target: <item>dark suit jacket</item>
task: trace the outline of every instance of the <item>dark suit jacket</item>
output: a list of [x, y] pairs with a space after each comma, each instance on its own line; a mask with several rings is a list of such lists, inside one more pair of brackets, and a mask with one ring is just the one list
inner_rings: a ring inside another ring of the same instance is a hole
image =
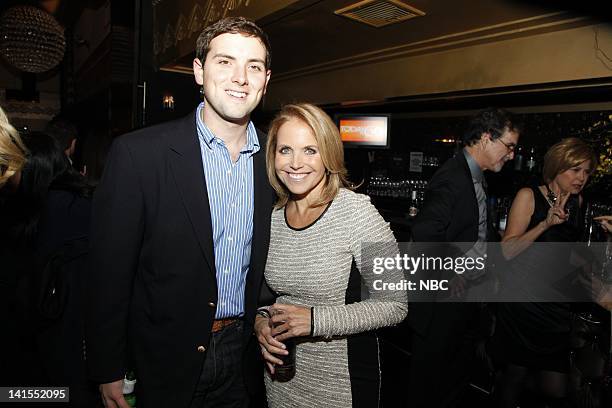
[[86, 363], [83, 357], [83, 349], [86, 289], [85, 285], [89, 266], [87, 259], [89, 226], [91, 213], [91, 200], [70, 191], [53, 189], [48, 192], [38, 225], [36, 248], [33, 254], [36, 267], [34, 283], [35, 292], [34, 303], [35, 308], [37, 349], [40, 354], [40, 361], [48, 378], [48, 384], [70, 386], [70, 406], [95, 406], [99, 401], [99, 397], [87, 381]]
[[[113, 143], [103, 177], [94, 197], [91, 238], [92, 246], [92, 263], [87, 352], [91, 378], [99, 383], [117, 380], [123, 377], [129, 357], [135, 361], [141, 392], [140, 407], [187, 407], [199, 377], [205, 353], [198, 351], [199, 346], [208, 347], [217, 301], [217, 287], [209, 203], [195, 121], [194, 113], [185, 118], [134, 132], [119, 138]], [[261, 150], [254, 155], [254, 224], [250, 267], [246, 282], [245, 307], [245, 343], [254, 338], [251, 334], [269, 243], [269, 227], [274, 194], [268, 183], [265, 170], [265, 137], [259, 134]]]
[[478, 238], [478, 204], [469, 167], [462, 150], [452, 158], [447, 161], [434, 175], [429, 184], [426, 192], [424, 204], [415, 221], [412, 231], [414, 241], [419, 242], [476, 242]]
[[[412, 229], [413, 241], [421, 243], [461, 242], [466, 243], [475, 243], [478, 239], [479, 209], [473, 182], [468, 164], [462, 151], [460, 151], [452, 158], [447, 161], [434, 175], [429, 183], [425, 196], [424, 204], [417, 217]], [[438, 310], [453, 310], [458, 311], [462, 308], [453, 308], [437, 307], [432, 303], [411, 303], [408, 321], [412, 328], [422, 335], [427, 335], [433, 315]], [[436, 251], [440, 252], [441, 246], [435, 246]]]

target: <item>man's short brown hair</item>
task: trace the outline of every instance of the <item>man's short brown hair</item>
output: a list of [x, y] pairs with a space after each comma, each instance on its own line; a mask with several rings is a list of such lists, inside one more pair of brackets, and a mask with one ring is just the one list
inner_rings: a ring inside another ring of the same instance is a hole
[[253, 22], [243, 17], [226, 17], [206, 27], [200, 34], [196, 43], [196, 56], [203, 65], [210, 48], [211, 41], [218, 36], [226, 33], [239, 34], [246, 36], [255, 37], [259, 39], [266, 49], [266, 56], [265, 65], [266, 69], [270, 69], [271, 63], [270, 46], [268, 38], [264, 31]]

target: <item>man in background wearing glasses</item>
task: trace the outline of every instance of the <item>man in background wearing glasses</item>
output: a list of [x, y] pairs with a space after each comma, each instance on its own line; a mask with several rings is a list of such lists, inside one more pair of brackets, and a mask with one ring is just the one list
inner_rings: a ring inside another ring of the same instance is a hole
[[[463, 138], [464, 148], [442, 166], [430, 181], [423, 206], [416, 219], [412, 231], [414, 241], [425, 243], [475, 243], [464, 256], [476, 257], [485, 255], [487, 241], [498, 241], [499, 237], [487, 216], [487, 201], [485, 171], [499, 172], [505, 163], [514, 158], [514, 150], [518, 142], [520, 130], [511, 115], [502, 109], [486, 109], [473, 117]], [[413, 331], [409, 394], [412, 407], [453, 407], [468, 383], [470, 370], [474, 362], [476, 344], [475, 331], [479, 324], [479, 304], [464, 302], [458, 303], [416, 303], [411, 305], [408, 321]], [[481, 279], [484, 271], [473, 270], [469, 273], [453, 276], [450, 285], [459, 301], [464, 288]]]

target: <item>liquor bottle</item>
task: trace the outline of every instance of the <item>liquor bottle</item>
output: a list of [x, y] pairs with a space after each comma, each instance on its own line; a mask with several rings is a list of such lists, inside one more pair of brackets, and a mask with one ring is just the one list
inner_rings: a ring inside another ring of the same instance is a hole
[[418, 208], [417, 196], [417, 192], [416, 188], [411, 191], [411, 196], [409, 204], [408, 214], [410, 218], [415, 218], [418, 213]]
[[135, 375], [133, 371], [128, 371], [125, 376], [123, 383], [123, 395], [126, 401], [130, 407], [135, 408], [136, 406], [136, 400], [135, 385], [137, 381]]
[[526, 163], [527, 170], [530, 174], [536, 171], [536, 151], [534, 147], [532, 147], [529, 152], [529, 154], [528, 159]]
[[586, 243], [586, 246], [590, 247], [592, 243], [595, 227], [593, 220], [593, 210], [590, 202], [586, 204], [583, 222], [583, 234], [582, 241]]
[[510, 203], [508, 198], [504, 198], [503, 200], [499, 199], [498, 215], [497, 215], [499, 220], [498, 223], [498, 231], [503, 232], [505, 232], [505, 228], [506, 230], [508, 216]]
[[519, 145], [516, 149], [514, 159], [514, 170], [517, 171], [521, 171], [523, 167], [523, 163], [524, 159], [523, 154], [523, 150], [522, 146]]

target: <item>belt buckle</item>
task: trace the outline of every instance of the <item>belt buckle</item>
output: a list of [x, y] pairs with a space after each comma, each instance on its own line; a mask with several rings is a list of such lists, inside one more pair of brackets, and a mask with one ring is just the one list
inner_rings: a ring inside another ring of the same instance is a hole
[[216, 333], [228, 326], [231, 325], [237, 321], [237, 318], [226, 318], [222, 319], [214, 320], [213, 323], [211, 331], [212, 333]]

